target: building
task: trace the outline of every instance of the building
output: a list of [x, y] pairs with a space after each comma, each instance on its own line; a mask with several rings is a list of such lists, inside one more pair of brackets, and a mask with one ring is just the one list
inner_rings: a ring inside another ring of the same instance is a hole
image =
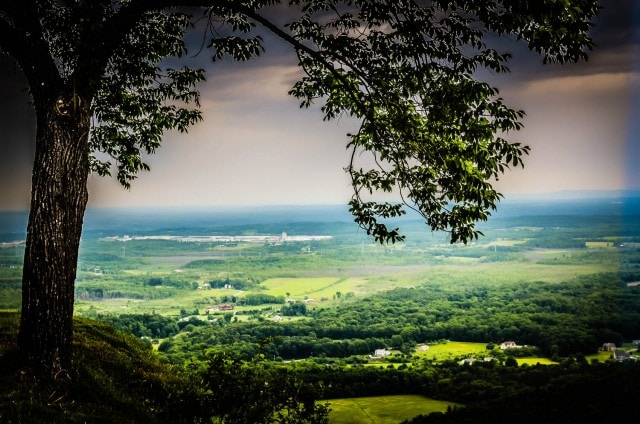
[[629, 360], [631, 359], [631, 355], [627, 352], [621, 349], [615, 349], [613, 352], [613, 359], [617, 361]]
[[505, 341], [500, 345], [500, 349], [504, 350], [506, 349], [513, 348], [517, 348], [519, 347], [516, 343], [515, 341]]
[[376, 349], [373, 356], [370, 357], [374, 358], [382, 358], [390, 355], [391, 353], [391, 351], [385, 348], [386, 349]]

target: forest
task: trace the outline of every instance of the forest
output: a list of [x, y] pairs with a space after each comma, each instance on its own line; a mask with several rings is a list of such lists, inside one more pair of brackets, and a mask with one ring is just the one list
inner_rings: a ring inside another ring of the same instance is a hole
[[[286, 385], [301, 398], [318, 406], [312, 413], [336, 423], [345, 418], [331, 408], [331, 401], [371, 396], [417, 395], [449, 402], [448, 411], [425, 413], [410, 420], [415, 423], [477, 422], [509, 418], [524, 422], [578, 422], [580, 417], [623, 418], [630, 408], [608, 388], [616, 387], [626, 400], [638, 395], [639, 364], [636, 360], [640, 332], [640, 225], [639, 217], [605, 199], [584, 203], [557, 202], [551, 214], [523, 205], [510, 205], [481, 229], [485, 236], [470, 245], [450, 245], [442, 234], [424, 235], [420, 222], [408, 218], [400, 223], [407, 234], [406, 243], [384, 247], [356, 232], [338, 209], [326, 212], [326, 219], [305, 220], [303, 209], [249, 221], [217, 219], [215, 213], [197, 215], [185, 225], [183, 219], [132, 214], [127, 225], [107, 219], [99, 210], [90, 216], [81, 248], [76, 288], [76, 315], [105, 323], [134, 337], [162, 363], [188, 375], [198, 387], [198, 412], [227, 405], [229, 417], [247, 410], [251, 396], [243, 400], [205, 397], [213, 389], [265, 394], [256, 381], [271, 381], [276, 388]], [[8, 311], [19, 309], [22, 243], [18, 215], [1, 214], [0, 283], [0, 309]], [[285, 232], [291, 235], [325, 235], [329, 238], [303, 241], [207, 243], [168, 240], [165, 235], [276, 235]], [[612, 343], [630, 358], [621, 362], [602, 347]], [[456, 345], [462, 350], [439, 355], [434, 352]], [[504, 341], [515, 341], [516, 348], [500, 349]], [[287, 404], [273, 391], [273, 405]], [[126, 243], [113, 237], [131, 235]]]

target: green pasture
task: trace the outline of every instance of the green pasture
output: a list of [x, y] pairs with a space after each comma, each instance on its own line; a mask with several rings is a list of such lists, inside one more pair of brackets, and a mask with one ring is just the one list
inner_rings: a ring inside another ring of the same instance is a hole
[[[487, 343], [463, 342], [449, 341], [445, 343], [430, 345], [425, 349], [424, 345], [419, 346], [416, 350], [415, 355], [420, 358], [425, 358], [439, 361], [455, 359], [463, 357], [472, 356], [480, 357], [484, 356], [488, 357], [493, 355], [486, 348]], [[534, 365], [538, 364], [545, 365], [555, 364], [556, 362], [544, 357], [517, 357], [516, 360], [519, 365], [527, 364], [528, 365]]]
[[612, 357], [612, 352], [608, 351], [599, 351], [595, 354], [585, 356], [585, 359], [589, 362], [596, 360], [602, 362], [609, 361]]
[[[358, 364], [357, 367], [363, 366], [367, 368], [389, 368], [389, 369], [393, 368], [397, 369], [401, 367], [407, 367], [412, 365], [410, 363], [402, 362], [385, 362], [384, 359], [374, 359], [369, 362], [364, 364]], [[392, 351], [392, 355], [399, 353], [399, 351]], [[347, 365], [346, 368], [351, 368], [351, 365]]]
[[477, 263], [437, 266], [433, 266], [423, 275], [426, 281], [445, 282], [456, 282], [466, 284], [485, 284], [490, 283], [502, 285], [512, 283], [542, 281], [552, 283], [565, 282], [578, 276], [617, 270], [618, 264], [607, 262], [595, 264], [573, 264], [553, 265], [539, 264], [533, 261], [523, 260], [524, 261], [490, 262], [485, 257], [485, 262], [479, 259]]
[[538, 365], [536, 364], [543, 365], [548, 365], [557, 364], [557, 362], [553, 361], [552, 360], [548, 358], [538, 357], [517, 357], [519, 358], [515, 358], [519, 366], [520, 365]]
[[434, 263], [407, 265], [370, 265], [366, 267], [355, 266], [342, 272], [348, 277], [325, 276], [333, 274], [332, 270], [326, 269], [324, 277], [321, 270], [315, 271], [318, 276], [294, 278], [270, 278], [260, 284], [266, 289], [265, 293], [275, 295], [284, 295], [288, 292], [293, 299], [311, 298], [317, 300], [324, 298], [331, 300], [337, 291], [342, 294], [353, 293], [357, 298], [401, 287], [413, 287], [425, 284], [459, 284], [463, 285], [488, 284], [505, 284], [529, 281], [540, 281], [552, 283], [564, 282], [581, 275], [588, 275], [609, 270], [615, 270], [616, 263], [563, 265], [552, 265], [538, 264], [532, 261], [484, 262], [487, 258], [464, 258], [447, 258], [444, 263], [438, 264]]
[[490, 242], [486, 243], [486, 246], [495, 247], [495, 246], [504, 247], [511, 247], [515, 246], [520, 245], [526, 242], [527, 239], [506, 239], [498, 238], [497, 240]]
[[424, 345], [417, 348], [415, 355], [421, 358], [433, 359], [434, 360], [439, 361], [457, 358], [470, 355], [483, 355], [490, 356], [490, 351], [487, 351], [486, 347], [487, 343], [463, 342], [447, 341], [449, 342], [430, 345], [429, 344], [425, 350]]
[[434, 412], [445, 412], [448, 407], [461, 406], [451, 402], [436, 400], [417, 395], [399, 395], [397, 396], [385, 396], [339, 399], [332, 399], [327, 401], [331, 409], [329, 416], [329, 423], [334, 424], [395, 424], [421, 414], [425, 415]]
[[179, 316], [181, 309], [185, 309], [185, 303], [181, 297], [172, 297], [164, 299], [138, 299], [124, 298], [90, 301], [76, 300], [74, 306], [75, 314], [80, 315], [105, 314], [109, 315], [128, 314], [148, 314], [155, 313], [166, 316]]
[[349, 293], [361, 293], [367, 282], [365, 279], [357, 277], [347, 278], [325, 277], [304, 277], [300, 278], [274, 278], [268, 279], [259, 285], [265, 289], [264, 293], [277, 296], [286, 296], [288, 292], [290, 298], [299, 301], [306, 298], [317, 300], [326, 299], [331, 300], [338, 291], [342, 295]]
[[[242, 296], [247, 293], [234, 289], [213, 289], [205, 290], [177, 289], [170, 287], [159, 286], [154, 288], [159, 293], [166, 292], [172, 294], [168, 297], [152, 299], [117, 298], [93, 301], [81, 300], [75, 300], [75, 312], [81, 315], [91, 311], [104, 314], [134, 314], [155, 313], [168, 316], [177, 316], [183, 308], [190, 313], [197, 308], [202, 316], [206, 308], [222, 303], [221, 299], [226, 296]], [[256, 305], [248, 307], [236, 307], [234, 311], [241, 311], [245, 309], [255, 309]]]

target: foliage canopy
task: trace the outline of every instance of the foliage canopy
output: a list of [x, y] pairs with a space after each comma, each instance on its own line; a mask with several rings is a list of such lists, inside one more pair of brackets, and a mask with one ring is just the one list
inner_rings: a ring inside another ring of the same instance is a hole
[[[187, 51], [184, 34], [189, 30], [204, 32], [214, 60], [227, 56], [244, 61], [263, 52], [263, 41], [255, 28], [262, 26], [293, 46], [303, 73], [290, 92], [306, 107], [319, 100], [326, 120], [347, 115], [362, 121], [358, 132], [349, 136], [350, 160], [347, 169], [355, 192], [349, 206], [357, 223], [379, 242], [403, 240], [397, 229], [388, 229], [384, 219], [402, 216], [407, 206], [421, 214], [431, 229], [449, 231], [453, 242], [470, 240], [480, 235], [473, 227], [478, 220], [486, 220], [502, 196], [491, 185], [511, 166], [521, 166], [529, 147], [504, 139], [507, 133], [520, 129], [524, 112], [511, 109], [500, 99], [498, 89], [477, 77], [482, 68], [497, 74], [508, 72], [509, 55], [487, 45], [488, 33], [520, 38], [547, 63], [583, 60], [593, 44], [587, 33], [600, 6], [593, 0], [496, 0], [426, 1], [394, 0], [372, 1], [305, 0], [277, 1], [130, 0], [70, 1], [6, 1], [0, 11], [1, 49], [14, 57], [27, 76], [34, 98], [47, 88], [59, 94], [63, 87], [73, 86], [73, 99], [62, 100], [73, 110], [79, 101], [90, 101], [93, 124], [90, 137], [91, 169], [104, 176], [114, 171], [122, 186], [129, 187], [138, 172], [149, 169], [143, 158], [158, 148], [165, 130], [185, 131], [200, 119], [198, 84], [204, 80], [204, 70], [168, 67], [166, 57], [183, 58]], [[288, 21], [284, 25], [269, 17], [277, 12]], [[379, 192], [395, 201], [380, 200]], [[356, 160], [364, 155], [367, 159], [363, 165]]]

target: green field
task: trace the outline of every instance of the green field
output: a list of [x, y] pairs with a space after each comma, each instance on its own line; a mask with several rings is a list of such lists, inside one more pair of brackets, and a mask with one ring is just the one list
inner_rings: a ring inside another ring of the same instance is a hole
[[457, 358], [472, 355], [484, 355], [489, 356], [492, 354], [486, 349], [487, 343], [460, 342], [450, 341], [441, 344], [428, 345], [428, 349], [418, 348], [416, 355], [423, 358], [432, 359], [438, 361]]
[[599, 351], [598, 353], [591, 355], [589, 355], [585, 356], [585, 359], [590, 362], [596, 360], [602, 362], [604, 362], [610, 360], [612, 356], [612, 352], [606, 351]]
[[304, 278], [275, 278], [269, 279], [261, 283], [261, 286], [265, 288], [265, 293], [273, 295], [285, 295], [289, 292], [289, 297], [296, 300], [309, 299], [320, 300], [324, 299], [327, 300], [332, 299], [337, 292], [344, 293], [353, 292], [366, 283], [366, 279], [358, 278], [313, 277], [306, 277]]
[[332, 424], [395, 424], [421, 414], [428, 414], [434, 412], [445, 412], [448, 407], [461, 406], [454, 403], [436, 400], [417, 395], [401, 395], [397, 396], [383, 396], [328, 400], [331, 409], [328, 420]]
[[[486, 349], [487, 343], [464, 342], [448, 341], [445, 343], [430, 345], [422, 345], [417, 348], [416, 357], [430, 359], [438, 361], [457, 359], [467, 357], [473, 357], [480, 358], [493, 356], [491, 351]], [[540, 357], [516, 357], [518, 365], [528, 364], [526, 365], [548, 365], [557, 363], [548, 358]]]
[[552, 360], [548, 358], [536, 357], [519, 357], [515, 359], [517, 360], [518, 365], [525, 365], [523, 364], [532, 365], [550, 365], [558, 363]]

